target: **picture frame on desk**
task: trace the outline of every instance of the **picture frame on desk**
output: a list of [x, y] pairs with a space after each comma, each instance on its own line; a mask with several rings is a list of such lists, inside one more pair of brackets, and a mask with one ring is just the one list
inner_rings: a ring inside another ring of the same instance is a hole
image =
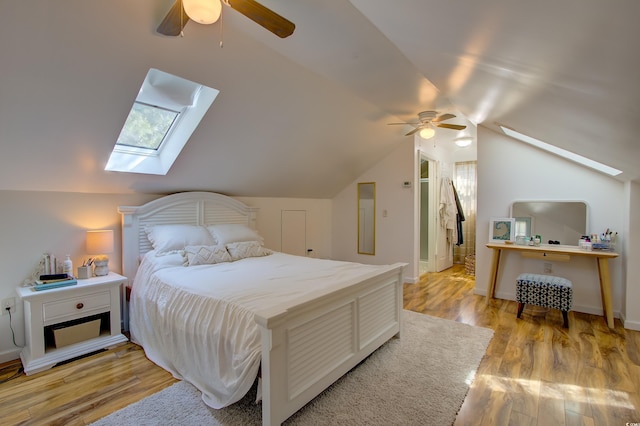
[[489, 241], [492, 242], [506, 242], [504, 241], [515, 242], [515, 218], [490, 218], [489, 235]]

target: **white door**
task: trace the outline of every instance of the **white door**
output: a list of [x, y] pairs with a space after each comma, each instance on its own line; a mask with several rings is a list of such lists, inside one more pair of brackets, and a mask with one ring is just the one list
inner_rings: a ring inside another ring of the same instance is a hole
[[306, 210], [281, 210], [281, 252], [291, 254], [302, 256], [307, 256], [306, 245]]

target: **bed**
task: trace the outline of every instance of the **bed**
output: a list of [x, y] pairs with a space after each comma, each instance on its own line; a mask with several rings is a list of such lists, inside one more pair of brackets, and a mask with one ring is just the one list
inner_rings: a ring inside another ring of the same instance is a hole
[[[266, 249], [255, 232], [256, 210], [230, 197], [210, 192], [188, 192], [170, 195], [136, 207], [121, 207], [123, 240], [123, 274], [134, 278], [128, 319], [133, 341], [141, 345], [150, 359], [177, 377], [188, 381], [202, 391], [204, 402], [215, 408], [231, 404], [243, 396], [259, 374], [263, 425], [280, 424], [392, 337], [401, 335], [402, 273], [405, 264], [369, 265], [293, 256]], [[183, 241], [174, 241], [159, 231], [186, 226]], [[199, 240], [203, 228], [213, 235], [214, 242]], [[220, 253], [211, 255], [221, 247], [227, 247], [231, 262]], [[244, 242], [232, 240], [240, 234], [247, 235]], [[208, 260], [203, 262], [200, 256], [203, 246]], [[182, 245], [183, 249], [176, 251], [172, 244]]]

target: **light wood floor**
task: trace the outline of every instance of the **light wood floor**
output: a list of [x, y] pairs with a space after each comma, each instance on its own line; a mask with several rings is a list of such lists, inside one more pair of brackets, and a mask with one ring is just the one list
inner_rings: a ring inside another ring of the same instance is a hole
[[[516, 320], [516, 303], [494, 299], [488, 307], [483, 297], [473, 294], [474, 280], [464, 273], [464, 267], [455, 266], [444, 273], [426, 274], [418, 284], [405, 285], [405, 308], [418, 312], [493, 329], [495, 334], [456, 421], [458, 425], [623, 425], [627, 422], [640, 422], [640, 333], [623, 329], [617, 320], [615, 330], [609, 330], [601, 317], [576, 313], [569, 313], [570, 330], [563, 329], [561, 313], [552, 311], [544, 316], [533, 316], [525, 311], [521, 320]], [[58, 366], [48, 371], [27, 377], [23, 375], [0, 385], [0, 424], [85, 425], [175, 383], [171, 375], [148, 361], [138, 346], [128, 343], [116, 348]], [[8, 362], [0, 372], [0, 383], [19, 368]]]
[[525, 310], [520, 320], [516, 319], [517, 302], [493, 299], [488, 307], [484, 297], [473, 294], [474, 280], [465, 274], [463, 266], [455, 266], [447, 272], [424, 275], [418, 285], [405, 285], [405, 308], [416, 311], [465, 323], [494, 329], [495, 333], [456, 421], [456, 425], [623, 425], [629, 422], [640, 422], [640, 332], [625, 330], [617, 319], [614, 330], [608, 328], [603, 317], [573, 312], [569, 312], [569, 329], [563, 329], [561, 312], [552, 310], [544, 316]]

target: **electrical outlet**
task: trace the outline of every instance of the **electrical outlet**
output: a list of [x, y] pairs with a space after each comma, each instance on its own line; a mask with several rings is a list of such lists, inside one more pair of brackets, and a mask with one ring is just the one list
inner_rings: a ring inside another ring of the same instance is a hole
[[552, 273], [552, 264], [550, 263], [544, 263], [544, 273]]
[[15, 312], [16, 303], [14, 297], [10, 297], [12, 298], [7, 298], [2, 300], [2, 315], [8, 315], [7, 307], [8, 308], [10, 308], [11, 312]]

